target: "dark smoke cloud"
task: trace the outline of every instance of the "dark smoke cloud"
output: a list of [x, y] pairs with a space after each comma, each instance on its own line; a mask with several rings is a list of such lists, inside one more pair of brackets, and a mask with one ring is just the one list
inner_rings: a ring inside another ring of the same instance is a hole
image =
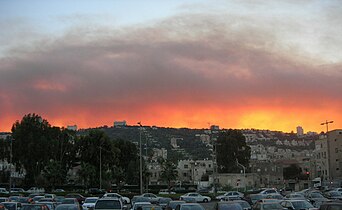
[[342, 107], [342, 82], [341, 63], [321, 65], [313, 60], [302, 58], [294, 55], [278, 46], [282, 36], [278, 33], [272, 31], [272, 26], [259, 27], [242, 18], [233, 17], [229, 20], [213, 15], [201, 15], [189, 14], [174, 17], [145, 27], [139, 26], [108, 28], [96, 27], [92, 28], [74, 27], [62, 36], [54, 39], [45, 37], [26, 48], [24, 52], [12, 48], [12, 53], [0, 60], [0, 109], [5, 117], [17, 117], [30, 112], [46, 113], [50, 116], [69, 119], [82, 115], [106, 116], [110, 117], [124, 113], [132, 115], [156, 106], [182, 108], [183, 105], [194, 104], [194, 106], [214, 106], [227, 108], [255, 106], [296, 107], [308, 108], [325, 104], [330, 101], [336, 107]]

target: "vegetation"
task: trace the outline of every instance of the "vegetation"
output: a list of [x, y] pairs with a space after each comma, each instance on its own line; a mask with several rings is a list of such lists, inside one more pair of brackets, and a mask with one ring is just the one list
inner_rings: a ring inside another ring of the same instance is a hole
[[241, 166], [238, 166], [237, 161], [241, 164], [247, 167], [249, 165], [250, 153], [250, 147], [246, 143], [245, 138], [239, 130], [228, 129], [230, 130], [223, 131], [219, 134], [216, 145], [217, 160], [218, 168], [218, 172], [223, 173], [235, 173], [241, 171]]

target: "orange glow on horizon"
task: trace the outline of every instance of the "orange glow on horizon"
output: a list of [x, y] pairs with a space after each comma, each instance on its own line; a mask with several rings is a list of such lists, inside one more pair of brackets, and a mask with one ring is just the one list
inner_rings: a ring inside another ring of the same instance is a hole
[[[319, 124], [327, 120], [334, 120], [334, 123], [329, 126], [329, 130], [342, 128], [342, 124], [337, 120], [342, 118], [342, 114], [335, 110], [329, 110], [329, 112], [319, 112], [313, 109], [304, 110], [285, 110], [281, 108], [271, 110], [254, 107], [252, 108], [228, 109], [210, 108], [204, 109], [201, 107], [190, 107], [181, 109], [159, 106], [154, 106], [149, 108], [145, 108], [140, 114], [127, 114], [120, 112], [109, 115], [105, 113], [98, 113], [95, 117], [92, 113], [84, 111], [76, 113], [72, 115], [67, 114], [59, 116], [37, 113], [47, 120], [53, 126], [65, 127], [68, 125], [76, 125], [80, 128], [93, 128], [106, 125], [110, 127], [114, 121], [122, 120], [126, 120], [129, 125], [135, 125], [139, 120], [145, 125], [152, 126], [182, 128], [182, 127], [193, 128], [207, 128], [211, 125], [218, 125], [222, 128], [228, 128], [247, 129], [251, 128], [258, 129], [263, 129], [287, 132], [296, 131], [296, 126], [302, 126], [305, 132], [311, 131], [318, 132], [325, 131], [325, 127]], [[10, 131], [12, 124], [17, 120], [21, 121], [22, 115], [15, 117], [8, 117], [4, 119], [0, 125], [0, 131]]]

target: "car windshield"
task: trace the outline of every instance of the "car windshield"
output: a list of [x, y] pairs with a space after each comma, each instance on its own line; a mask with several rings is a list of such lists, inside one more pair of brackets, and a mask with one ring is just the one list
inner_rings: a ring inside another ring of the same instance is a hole
[[242, 207], [238, 204], [229, 204], [223, 203], [225, 204], [218, 204], [218, 210], [242, 210]]
[[250, 208], [251, 206], [246, 202], [235, 202], [242, 206], [242, 208]]
[[75, 205], [60, 205], [56, 207], [56, 210], [78, 210], [78, 207]]
[[21, 207], [21, 210], [42, 210], [42, 206], [40, 205], [25, 205]]
[[263, 198], [263, 196], [261, 195], [250, 195], [250, 198], [253, 200], [259, 200]]
[[159, 206], [144, 206], [143, 205], [142, 210], [161, 210], [163, 209]]
[[313, 198], [323, 198], [323, 196], [321, 194], [317, 193], [312, 193], [311, 196]]
[[96, 202], [95, 209], [121, 209], [121, 205], [120, 201], [116, 200], [99, 200]]
[[182, 205], [180, 209], [181, 210], [204, 210], [204, 208], [200, 205]]
[[16, 210], [16, 204], [14, 203], [3, 203], [6, 208], [6, 209], [11, 210]]
[[303, 209], [314, 208], [313, 205], [306, 201], [296, 201], [291, 203], [293, 204], [293, 205], [295, 209]]
[[265, 210], [276, 209], [281, 209], [281, 210], [284, 208], [278, 203], [267, 203], [263, 205], [263, 206]]
[[94, 203], [99, 199], [92, 198], [88, 198], [90, 199], [86, 199], [85, 202], [86, 203]]
[[172, 202], [168, 205], [173, 209], [174, 209], [180, 204], [185, 203], [182, 201], [178, 202]]

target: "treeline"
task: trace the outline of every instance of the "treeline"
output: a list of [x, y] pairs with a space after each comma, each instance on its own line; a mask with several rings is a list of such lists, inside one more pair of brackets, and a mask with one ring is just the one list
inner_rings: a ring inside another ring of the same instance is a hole
[[[13, 153], [12, 162], [16, 168], [11, 170], [26, 174], [24, 179], [22, 185], [27, 186], [31, 186], [35, 185], [52, 189], [56, 186], [62, 186], [71, 183], [87, 187], [99, 187], [101, 182], [102, 188], [108, 188], [112, 184], [123, 185], [124, 183], [139, 184], [139, 160], [137, 146], [131, 142], [120, 139], [110, 139], [104, 132], [97, 130], [92, 130], [88, 133], [81, 136], [77, 136], [75, 131], [49, 125], [47, 120], [35, 114], [27, 114], [21, 120], [14, 123], [12, 129], [12, 137], [0, 143], [1, 150], [0, 155], [1, 160], [5, 160], [10, 161], [10, 154]], [[75, 173], [69, 173], [76, 168]], [[144, 165], [144, 173], [147, 173], [145, 167]]]

